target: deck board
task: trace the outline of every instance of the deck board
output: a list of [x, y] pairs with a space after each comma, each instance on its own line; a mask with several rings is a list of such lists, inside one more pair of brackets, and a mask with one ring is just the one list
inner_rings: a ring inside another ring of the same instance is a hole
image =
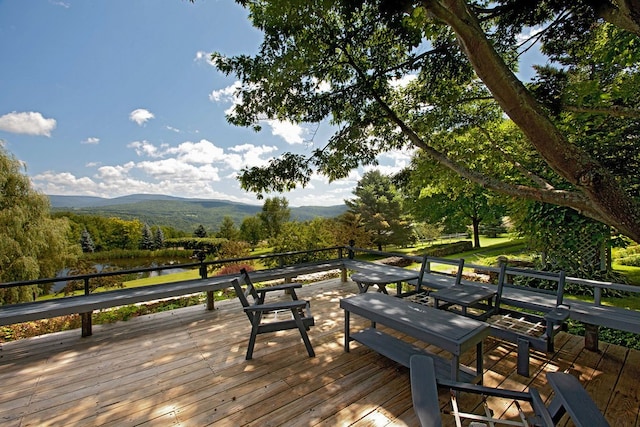
[[[141, 317], [108, 325], [94, 325], [94, 335], [83, 339], [76, 329], [0, 345], [0, 422], [3, 426], [94, 425], [119, 426], [241, 426], [329, 426], [342, 425], [365, 426], [412, 426], [417, 424], [411, 401], [408, 369], [356, 343], [352, 343], [349, 354], [343, 351], [344, 314], [339, 308], [339, 299], [357, 293], [355, 283], [327, 280], [302, 287], [297, 294], [310, 300], [316, 321], [309, 334], [317, 356], [309, 359], [297, 331], [259, 335], [252, 361], [244, 360], [250, 325], [236, 300], [216, 302], [216, 311], [206, 311], [203, 306], [190, 307]], [[585, 351], [582, 338], [563, 333], [556, 338], [556, 351], [552, 354], [531, 351], [531, 378], [516, 374], [516, 345], [490, 338], [485, 341], [484, 384], [521, 390], [536, 386], [544, 400], [549, 398], [552, 392], [545, 379], [545, 372], [565, 371], [577, 376], [612, 425], [639, 426], [640, 376], [640, 352], [600, 342], [600, 352]], [[516, 416], [512, 402], [492, 399], [488, 401], [495, 413]], [[476, 396], [463, 394], [458, 402], [465, 411], [478, 410], [482, 400]], [[447, 352], [386, 329], [386, 331], [447, 358]], [[461, 363], [471, 366], [476, 358], [472, 351], [461, 356]], [[369, 325], [366, 320], [352, 316], [352, 330]], [[449, 397], [446, 390], [440, 390], [441, 408], [448, 407]], [[445, 425], [453, 425], [451, 418], [445, 418]]]

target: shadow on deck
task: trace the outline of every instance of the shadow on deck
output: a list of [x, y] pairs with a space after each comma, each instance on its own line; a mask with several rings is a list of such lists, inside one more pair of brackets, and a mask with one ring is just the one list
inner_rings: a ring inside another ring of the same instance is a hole
[[[317, 356], [309, 359], [297, 331], [289, 331], [258, 336], [253, 361], [244, 360], [249, 331], [249, 324], [237, 299], [216, 303], [216, 311], [210, 312], [199, 306], [150, 315], [110, 325], [96, 326], [92, 337], [81, 339], [79, 331], [69, 331], [3, 344], [0, 350], [0, 423], [4, 426], [89, 425], [157, 425], [161, 426], [244, 425], [274, 425], [301, 426], [326, 425], [413, 426], [418, 424], [411, 403], [408, 369], [354, 342], [350, 354], [343, 351], [343, 313], [339, 308], [339, 299], [357, 293], [354, 282], [342, 283], [335, 278], [303, 287], [298, 295], [311, 301], [316, 324], [309, 333]], [[537, 388], [545, 400], [551, 393], [544, 374], [553, 371], [565, 371], [576, 375], [612, 425], [639, 426], [640, 352], [602, 342], [598, 353], [584, 350], [582, 338], [562, 333], [556, 340], [555, 354], [531, 353], [531, 378], [516, 375], [516, 346], [490, 338], [485, 342], [484, 385], [522, 390], [530, 386]], [[496, 414], [515, 415], [513, 405], [503, 401], [490, 401], [490, 405]], [[480, 404], [475, 397], [460, 399], [460, 405], [468, 412]], [[476, 356], [472, 352], [463, 356], [462, 363], [472, 364]], [[443, 408], [448, 406], [448, 394], [442, 390], [440, 397]], [[354, 316], [351, 327], [365, 326], [365, 321]], [[429, 347], [431, 351], [439, 353], [439, 348]]]

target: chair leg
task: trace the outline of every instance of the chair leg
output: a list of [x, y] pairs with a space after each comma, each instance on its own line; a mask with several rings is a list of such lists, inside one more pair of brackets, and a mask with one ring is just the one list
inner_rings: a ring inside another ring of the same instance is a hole
[[261, 320], [261, 313], [254, 313], [252, 320], [252, 328], [246, 355], [246, 360], [251, 360], [258, 333], [259, 327]]
[[309, 357], [315, 357], [315, 353], [313, 349], [307, 333], [307, 331], [302, 321], [299, 311], [295, 309], [292, 309], [292, 313], [301, 335], [303, 341], [307, 350]]
[[517, 373], [522, 376], [529, 377], [529, 349], [530, 345], [529, 341], [523, 338], [517, 338]]

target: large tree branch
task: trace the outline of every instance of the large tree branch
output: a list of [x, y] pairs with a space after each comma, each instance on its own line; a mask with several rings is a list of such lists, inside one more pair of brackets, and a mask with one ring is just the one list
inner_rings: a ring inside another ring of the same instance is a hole
[[640, 118], [640, 110], [636, 108], [632, 108], [620, 106], [612, 106], [597, 108], [599, 107], [588, 107], [584, 106], [568, 105], [563, 105], [563, 109], [570, 112], [581, 113], [585, 113], [601, 115], [605, 115], [613, 117], [625, 117]]
[[[471, 170], [454, 161], [445, 154], [430, 145], [402, 120], [376, 90], [368, 86], [371, 95], [385, 112], [389, 119], [395, 123], [416, 147], [421, 149], [437, 162], [455, 172], [459, 175], [483, 187], [505, 195], [522, 198], [526, 198], [531, 200], [574, 208], [583, 214], [597, 220], [601, 220], [599, 213], [593, 206], [589, 199], [581, 193], [554, 189], [550, 186], [546, 185], [542, 188], [510, 184], [500, 180]], [[355, 61], [350, 61], [351, 65], [363, 81], [368, 81], [368, 77], [365, 72], [358, 67]]]
[[610, 23], [618, 27], [640, 36], [640, 0], [611, 0], [609, 1], [595, 0], [589, 2], [595, 10], [598, 16]]

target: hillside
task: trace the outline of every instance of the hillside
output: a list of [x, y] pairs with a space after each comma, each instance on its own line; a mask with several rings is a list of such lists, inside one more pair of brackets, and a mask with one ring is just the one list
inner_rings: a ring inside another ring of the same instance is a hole
[[[52, 211], [57, 212], [69, 211], [78, 214], [97, 215], [111, 217], [117, 217], [128, 220], [137, 219], [150, 225], [169, 225], [179, 230], [191, 232], [200, 224], [204, 225], [206, 229], [217, 229], [222, 220], [226, 215], [232, 217], [238, 227], [245, 217], [254, 215], [262, 210], [262, 206], [210, 199], [191, 199], [159, 195], [137, 194], [110, 199], [95, 197], [49, 195]], [[324, 206], [291, 207], [291, 219], [304, 221], [319, 217], [335, 217], [347, 210], [346, 205]]]

